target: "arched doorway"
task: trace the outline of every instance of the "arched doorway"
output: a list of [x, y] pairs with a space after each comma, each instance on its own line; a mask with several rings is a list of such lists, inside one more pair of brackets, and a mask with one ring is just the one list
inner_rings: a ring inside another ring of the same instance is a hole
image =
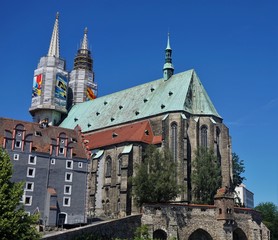
[[160, 240], [166, 240], [167, 238], [167, 233], [163, 230], [159, 229], [153, 232], [153, 239]]
[[189, 240], [213, 240], [213, 239], [210, 235], [209, 233], [204, 230], [200, 229], [198, 229], [192, 233], [189, 238]]
[[233, 240], [247, 240], [247, 239], [246, 235], [242, 229], [238, 228], [233, 232]]

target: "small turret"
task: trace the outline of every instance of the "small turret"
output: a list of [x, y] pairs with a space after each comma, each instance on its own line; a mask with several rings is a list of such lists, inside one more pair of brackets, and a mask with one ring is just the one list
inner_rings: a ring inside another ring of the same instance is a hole
[[174, 73], [174, 67], [172, 63], [172, 50], [170, 46], [170, 35], [168, 32], [167, 46], [165, 50], [165, 63], [163, 68], [163, 72], [164, 80], [168, 80]]

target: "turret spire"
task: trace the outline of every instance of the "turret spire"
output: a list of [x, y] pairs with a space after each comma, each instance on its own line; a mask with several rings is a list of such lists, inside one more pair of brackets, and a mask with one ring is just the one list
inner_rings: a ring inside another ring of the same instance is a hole
[[59, 50], [59, 13], [57, 11], [56, 15], [56, 19], [55, 22], [51, 39], [49, 50], [47, 56], [54, 56], [58, 58], [59, 58], [60, 55]]
[[87, 26], [84, 30], [84, 34], [82, 43], [79, 50], [78, 51], [77, 55], [74, 60], [74, 69], [86, 69], [90, 71], [92, 71], [92, 66], [93, 60], [92, 62], [91, 52], [89, 51], [88, 44], [88, 39], [87, 35], [88, 31]]
[[165, 51], [165, 63], [163, 68], [164, 78], [166, 80], [167, 80], [173, 75], [174, 71], [174, 67], [172, 63], [172, 50], [170, 46], [170, 35], [168, 32], [167, 45]]
[[88, 40], [87, 35], [88, 31], [87, 26], [84, 30], [84, 35], [81, 47], [81, 49], [84, 49], [89, 50], [88, 47]]
[[167, 45], [166, 49], [171, 50], [170, 43], [170, 33], [168, 33]]

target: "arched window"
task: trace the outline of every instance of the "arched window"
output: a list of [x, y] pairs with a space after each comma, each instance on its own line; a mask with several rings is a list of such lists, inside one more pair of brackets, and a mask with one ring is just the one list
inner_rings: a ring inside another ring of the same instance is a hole
[[118, 160], [118, 175], [121, 175], [122, 159], [119, 155]]
[[173, 160], [176, 161], [177, 161], [177, 123], [175, 122], [174, 121], [171, 125], [171, 149], [173, 156]]
[[112, 165], [112, 160], [110, 156], [109, 155], [106, 159], [106, 172], [105, 176], [107, 177], [111, 177]]
[[207, 126], [203, 125], [201, 128], [201, 146], [205, 148], [207, 148], [207, 130], [208, 130]]

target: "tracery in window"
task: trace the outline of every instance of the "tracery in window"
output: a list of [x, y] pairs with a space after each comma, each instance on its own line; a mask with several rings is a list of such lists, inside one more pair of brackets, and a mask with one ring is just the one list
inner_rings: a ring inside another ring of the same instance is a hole
[[105, 176], [107, 177], [111, 177], [112, 165], [112, 160], [110, 156], [109, 155], [106, 159], [106, 172]]
[[175, 161], [177, 160], [177, 123], [175, 122], [174, 121], [171, 125], [171, 149], [174, 162]]
[[208, 130], [207, 126], [203, 125], [201, 128], [201, 146], [205, 148], [207, 148], [207, 130]]

